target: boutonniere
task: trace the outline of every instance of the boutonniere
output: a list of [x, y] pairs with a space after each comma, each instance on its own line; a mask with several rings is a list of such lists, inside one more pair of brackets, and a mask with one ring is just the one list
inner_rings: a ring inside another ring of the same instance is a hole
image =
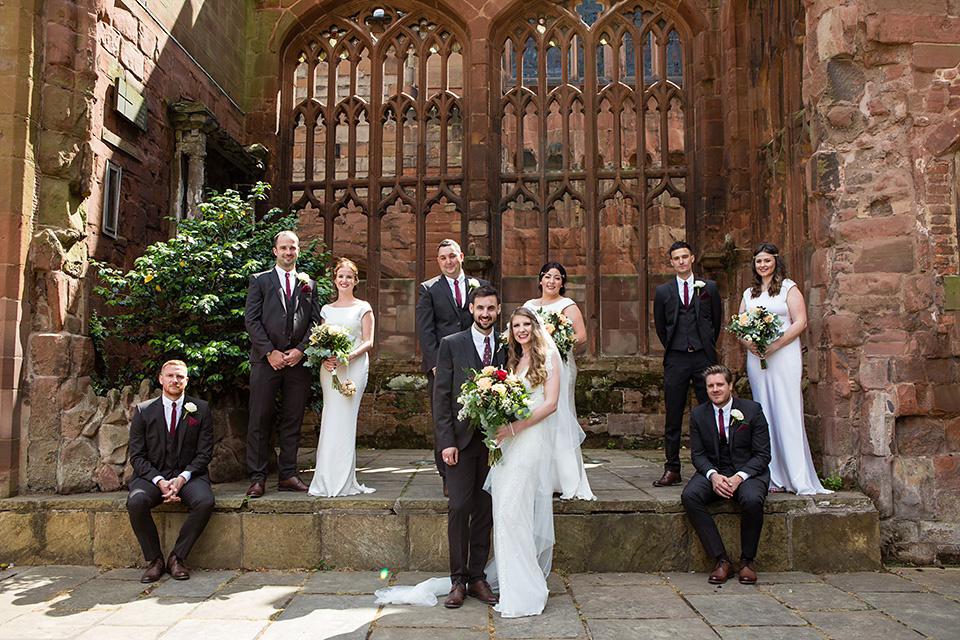
[[479, 281], [475, 278], [468, 278], [467, 280], [468, 286], [471, 291], [475, 289], [480, 287], [480, 285]]
[[738, 431], [746, 426], [743, 422], [744, 418], [744, 414], [740, 410], [732, 409], [730, 413], [731, 427], [739, 424], [741, 426], [736, 430]]
[[296, 278], [301, 285], [301, 293], [309, 293], [310, 291], [309, 277], [303, 273], [297, 273]]
[[196, 405], [192, 402], [186, 402], [184, 405], [184, 410], [189, 414], [196, 412], [198, 409]]
[[702, 280], [695, 280], [695, 281], [693, 285], [694, 290], [696, 290], [702, 288], [706, 286], [706, 283]]

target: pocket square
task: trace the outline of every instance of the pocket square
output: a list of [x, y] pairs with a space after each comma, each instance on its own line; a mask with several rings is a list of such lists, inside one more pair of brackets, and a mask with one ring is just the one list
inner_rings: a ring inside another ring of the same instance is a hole
[[199, 424], [199, 422], [195, 418], [191, 417], [188, 416], [187, 421], [188, 426], [195, 426]]
[[702, 300], [706, 300], [711, 298], [711, 296], [708, 292], [704, 292], [698, 297]]
[[748, 424], [742, 422], [736, 430], [736, 432], [738, 432], [748, 427]]

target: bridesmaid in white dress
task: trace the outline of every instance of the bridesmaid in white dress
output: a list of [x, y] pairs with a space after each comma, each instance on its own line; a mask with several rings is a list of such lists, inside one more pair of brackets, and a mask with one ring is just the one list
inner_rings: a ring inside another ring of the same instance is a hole
[[[572, 416], [572, 420], [567, 421], [554, 431], [554, 452], [555, 466], [553, 470], [554, 491], [559, 492], [561, 499], [595, 500], [586, 475], [580, 446], [585, 438], [585, 434], [576, 419], [575, 396], [577, 368], [572, 350], [561, 363], [561, 392], [559, 401], [565, 405], [567, 415]], [[566, 270], [560, 263], [551, 261], [542, 266], [539, 276], [540, 298], [526, 301], [523, 306], [534, 310], [561, 313], [571, 320], [578, 346], [586, 343], [586, 331], [583, 316], [573, 300], [564, 296], [567, 277]]]
[[[333, 358], [325, 359], [320, 375], [323, 392], [323, 409], [316, 461], [316, 470], [308, 492], [312, 496], [333, 497], [375, 492], [356, 481], [356, 443], [357, 418], [362, 395], [367, 383], [369, 364], [368, 351], [373, 347], [374, 315], [370, 304], [355, 297], [354, 291], [359, 279], [357, 265], [344, 257], [337, 261], [334, 270], [334, 283], [338, 295], [334, 303], [323, 305], [321, 312], [322, 322], [347, 328], [354, 339], [354, 346], [346, 366]], [[336, 372], [341, 382], [354, 381], [357, 391], [353, 396], [345, 396], [332, 387], [332, 372]]]
[[748, 350], [747, 369], [753, 399], [761, 405], [769, 423], [771, 446], [770, 491], [786, 491], [800, 495], [831, 493], [822, 486], [813, 464], [805, 429], [801, 382], [802, 374], [802, 356], [799, 336], [806, 329], [807, 319], [804, 298], [794, 282], [786, 277], [786, 267], [779, 255], [779, 249], [771, 243], [761, 243], [755, 251], [752, 264], [753, 286], [744, 291], [740, 307], [740, 312], [760, 306], [781, 317], [784, 334], [767, 347], [765, 357], [768, 369], [762, 369], [760, 355], [755, 344], [741, 341]]
[[561, 388], [558, 351], [541, 327], [536, 313], [522, 306], [516, 310], [510, 320], [508, 369], [521, 378], [529, 394], [532, 413], [528, 418], [513, 422], [500, 428], [496, 437], [503, 453], [501, 461], [491, 469], [485, 487], [491, 493], [493, 508], [493, 545], [495, 554], [486, 571], [491, 586], [499, 589], [499, 603], [493, 608], [505, 618], [539, 615], [548, 600], [546, 577], [551, 569], [554, 538], [553, 520], [552, 443], [551, 431], [557, 429], [560, 412], [558, 405]]

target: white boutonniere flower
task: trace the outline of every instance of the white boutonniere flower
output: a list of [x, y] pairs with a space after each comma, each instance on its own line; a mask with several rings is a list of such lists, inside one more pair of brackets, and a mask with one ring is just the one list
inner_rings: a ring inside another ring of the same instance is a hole
[[706, 283], [702, 280], [695, 280], [693, 287], [694, 289], [698, 289], [706, 286]]
[[742, 422], [744, 419], [744, 415], [741, 411], [736, 409], [732, 409], [730, 413], [731, 419], [737, 422]]
[[197, 411], [197, 407], [194, 403], [190, 402], [186, 402], [184, 405], [184, 410], [189, 413], [193, 413]]
[[305, 284], [309, 283], [309, 277], [304, 273], [297, 273], [296, 278], [301, 283]]
[[472, 290], [480, 287], [480, 285], [479, 281], [475, 278], [470, 278], [467, 280], [469, 289]]

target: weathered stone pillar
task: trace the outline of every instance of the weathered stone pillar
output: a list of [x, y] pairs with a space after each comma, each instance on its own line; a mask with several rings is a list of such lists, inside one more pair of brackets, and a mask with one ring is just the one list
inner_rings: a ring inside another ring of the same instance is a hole
[[948, 303], [946, 283], [958, 275], [956, 151], [960, 145], [955, 123], [960, 111], [960, 3], [953, 0], [919, 0], [907, 3], [884, 0], [808, 0], [803, 91], [813, 128], [814, 154], [807, 166], [811, 256], [809, 369], [812, 373], [827, 466], [856, 481], [878, 506], [889, 557], [920, 562], [954, 562], [960, 553], [960, 382], [957, 369], [960, 350], [956, 310]]

